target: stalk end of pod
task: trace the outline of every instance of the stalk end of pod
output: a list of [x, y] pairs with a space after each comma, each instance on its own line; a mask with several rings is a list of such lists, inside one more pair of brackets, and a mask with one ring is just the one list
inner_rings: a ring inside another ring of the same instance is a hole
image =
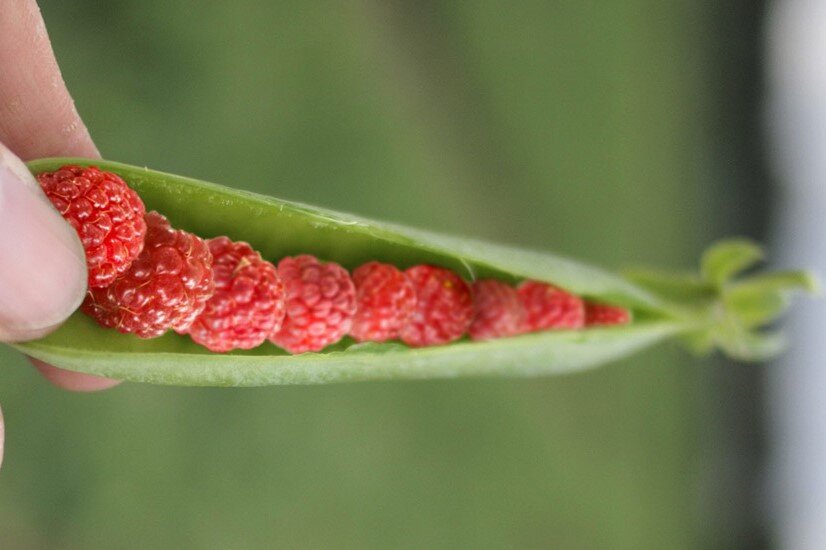
[[682, 337], [684, 344], [694, 353], [705, 354], [717, 349], [730, 357], [745, 361], [762, 361], [777, 356], [785, 347], [786, 341], [782, 332], [770, 327], [790, 306], [795, 295], [802, 293], [818, 296], [822, 293], [819, 277], [810, 271], [800, 270], [767, 272], [753, 271], [754, 266], [765, 258], [762, 247], [750, 240], [737, 238], [724, 240], [714, 244], [703, 254], [698, 273], [676, 273], [638, 269], [626, 270], [626, 277], [671, 303], [671, 311], [675, 317], [685, 322], [687, 328]]

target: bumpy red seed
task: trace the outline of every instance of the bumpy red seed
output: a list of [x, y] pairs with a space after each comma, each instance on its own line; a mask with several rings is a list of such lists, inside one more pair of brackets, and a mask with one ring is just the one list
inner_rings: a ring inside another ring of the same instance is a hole
[[369, 262], [356, 269], [353, 273], [353, 279], [356, 289], [356, 297], [357, 309], [350, 333], [355, 340], [362, 342], [368, 341], [381, 342], [396, 338], [410, 317], [416, 302], [415, 290], [405, 274], [393, 265], [377, 262]]
[[277, 268], [285, 287], [286, 295], [286, 315], [280, 330], [271, 335], [270, 341], [293, 354], [311, 351], [318, 351], [338, 341], [349, 332], [356, 309], [355, 287], [349, 274], [344, 268], [333, 262], [323, 263], [311, 255], [301, 255], [294, 257], [286, 257], [280, 261]]
[[501, 281], [490, 279], [476, 281], [473, 285], [474, 317], [468, 332], [473, 340], [485, 340], [516, 335], [522, 331], [525, 320], [525, 310], [517, 292], [513, 287]]
[[132, 264], [130, 268], [106, 288], [91, 288], [81, 309], [104, 326], [145, 338], [158, 337], [169, 329], [185, 331], [203, 309], [213, 292], [212, 257], [206, 242], [193, 234], [173, 229], [166, 218], [156, 212], [150, 212], [145, 216], [147, 231], [144, 249]]
[[585, 307], [585, 326], [606, 325], [622, 325], [631, 322], [631, 315], [630, 311], [622, 307], [596, 303], [586, 302]]
[[213, 270], [216, 290], [203, 311], [187, 331], [194, 341], [215, 352], [225, 352], [235, 349], [251, 349], [260, 345], [275, 331], [280, 329], [285, 313], [285, 296], [284, 287], [274, 265], [264, 260], [248, 243], [231, 241], [228, 237], [218, 237], [207, 241], [213, 257]]
[[407, 269], [405, 273], [416, 291], [416, 305], [409, 320], [400, 333], [401, 340], [412, 346], [426, 346], [444, 344], [457, 340], [465, 334], [473, 318], [473, 300], [470, 286], [460, 277], [450, 270], [430, 265], [419, 265]]
[[536, 281], [524, 281], [518, 288], [518, 294], [526, 312], [524, 330], [529, 332], [550, 329], [576, 329], [584, 326], [585, 318], [585, 310], [584, 303], [580, 298], [552, 285]]
[[95, 167], [84, 167], [67, 165], [54, 172], [42, 173], [36, 176], [43, 190], [52, 203], [77, 232], [85, 249], [88, 271], [88, 286], [93, 289], [107, 286], [128, 269], [143, 248], [146, 229], [144, 219], [145, 209], [143, 203], [136, 193], [117, 175], [102, 171]]

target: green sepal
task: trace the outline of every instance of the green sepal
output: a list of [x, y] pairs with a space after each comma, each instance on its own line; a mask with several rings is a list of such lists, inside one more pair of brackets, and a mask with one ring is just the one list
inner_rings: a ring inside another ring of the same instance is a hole
[[789, 307], [795, 294], [801, 292], [819, 294], [819, 283], [817, 279], [812, 273], [804, 271], [786, 271], [759, 275], [731, 284], [725, 291], [723, 297], [727, 308], [739, 318], [741, 324], [747, 328], [752, 328], [764, 325], [773, 321], [785, 312]]
[[758, 244], [750, 240], [742, 238], [721, 240], [708, 248], [704, 253], [701, 259], [700, 275], [706, 281], [715, 287], [720, 288], [737, 275], [764, 259], [764, 252]]
[[783, 271], [742, 276], [743, 272], [755, 266], [764, 256], [761, 247], [748, 239], [734, 238], [713, 244], [702, 256], [699, 272], [671, 272], [647, 269], [631, 269], [624, 272], [628, 279], [668, 302], [671, 314], [686, 325], [686, 329], [679, 337], [686, 348], [700, 356], [717, 349], [736, 360], [761, 361], [775, 356], [783, 350], [785, 343], [782, 333], [758, 330], [779, 318], [789, 307], [795, 294], [803, 293], [818, 294], [820, 286], [816, 275], [805, 271]]

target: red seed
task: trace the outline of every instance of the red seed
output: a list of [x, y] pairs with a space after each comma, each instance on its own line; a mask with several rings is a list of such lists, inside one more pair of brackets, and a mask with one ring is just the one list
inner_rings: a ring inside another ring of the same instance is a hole
[[84, 167], [67, 165], [54, 172], [41, 173], [37, 177], [44, 192], [61, 214], [77, 232], [85, 250], [88, 270], [88, 287], [93, 288], [106, 287], [127, 270], [143, 249], [146, 230], [144, 204], [135, 192], [117, 175], [102, 171], [95, 167]]
[[141, 253], [132, 264], [130, 268], [106, 288], [91, 288], [81, 308], [101, 325], [144, 338], [153, 338], [161, 335], [169, 329], [185, 331], [202, 311], [214, 288], [212, 272], [212, 256], [205, 241], [192, 234], [172, 228], [166, 218], [156, 212], [149, 212], [145, 217], [147, 228], [145, 244]]
[[281, 328], [270, 336], [271, 341], [291, 353], [301, 353], [311, 351], [318, 351], [340, 340], [350, 330], [356, 309], [355, 287], [347, 271], [339, 265], [333, 262], [323, 263], [311, 255], [301, 255], [294, 257], [286, 257], [278, 263], [278, 272], [284, 284], [286, 293], [286, 315]]
[[398, 338], [400, 330], [404, 327], [411, 315], [416, 302], [416, 294], [413, 286], [405, 274], [393, 265], [376, 262], [369, 262], [356, 269], [353, 273], [353, 279], [356, 289], [356, 297], [357, 309], [350, 332], [354, 339], [361, 342], [367, 341], [380, 342]]
[[524, 330], [528, 332], [552, 329], [576, 329], [584, 326], [585, 318], [585, 311], [584, 302], [578, 297], [547, 283], [529, 280], [520, 284], [517, 290], [526, 313]]
[[473, 285], [474, 318], [469, 330], [470, 337], [475, 340], [485, 340], [515, 335], [521, 333], [525, 320], [525, 310], [516, 290], [507, 284], [498, 280], [489, 279], [476, 281]]
[[213, 256], [213, 268], [215, 284], [215, 292], [188, 331], [194, 341], [215, 352], [225, 352], [235, 349], [251, 349], [262, 344], [271, 333], [280, 329], [285, 315], [285, 293], [283, 284], [274, 265], [266, 261], [246, 242], [234, 242], [225, 236], [208, 240], [209, 248]]
[[427, 346], [449, 343], [462, 337], [470, 325], [473, 315], [473, 301], [470, 287], [462, 278], [450, 270], [430, 265], [419, 265], [407, 269], [405, 273], [413, 285], [416, 292], [416, 305], [408, 322], [400, 333], [401, 340], [412, 346]]
[[606, 325], [620, 325], [629, 323], [631, 320], [631, 315], [630, 311], [622, 307], [596, 303], [586, 302], [585, 307], [585, 326]]

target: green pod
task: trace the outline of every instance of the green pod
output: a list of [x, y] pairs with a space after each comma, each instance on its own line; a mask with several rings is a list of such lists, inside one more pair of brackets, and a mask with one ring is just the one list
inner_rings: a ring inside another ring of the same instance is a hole
[[175, 226], [207, 238], [223, 235], [248, 242], [274, 264], [282, 257], [306, 252], [352, 269], [372, 259], [404, 267], [427, 262], [453, 269], [467, 279], [496, 278], [511, 282], [532, 279], [553, 283], [584, 297], [632, 308], [636, 320], [627, 326], [537, 333], [484, 342], [465, 341], [416, 350], [398, 343], [357, 344], [347, 339], [323, 351], [291, 356], [268, 342], [253, 350], [216, 354], [198, 346], [187, 337], [171, 333], [157, 339], [144, 340], [101, 327], [78, 311], [59, 330], [40, 340], [13, 345], [20, 351], [62, 368], [125, 380], [173, 385], [232, 386], [323, 383], [361, 380], [438, 378], [470, 376], [531, 376], [576, 371], [612, 361], [676, 334], [694, 335], [708, 331], [716, 319], [714, 311], [726, 286], [719, 273], [731, 276], [741, 265], [715, 269], [715, 282], [689, 304], [658, 293], [656, 286], [631, 280], [561, 257], [399, 226], [114, 162], [72, 158], [34, 160], [28, 165], [34, 174], [55, 170], [66, 164], [93, 165], [120, 175], [142, 198], [148, 210], [158, 210]]

